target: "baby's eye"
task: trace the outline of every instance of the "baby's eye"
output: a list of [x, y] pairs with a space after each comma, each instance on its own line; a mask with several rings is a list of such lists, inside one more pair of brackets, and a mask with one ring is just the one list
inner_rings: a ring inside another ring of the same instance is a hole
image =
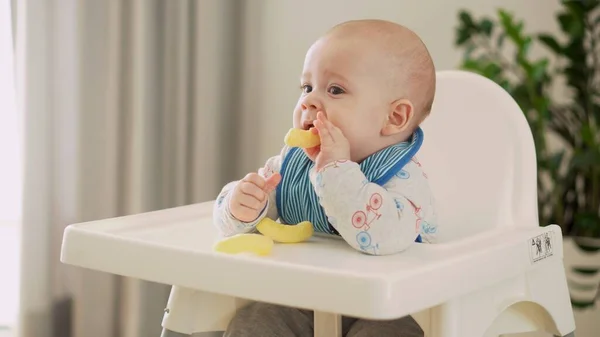
[[308, 93], [312, 92], [312, 86], [311, 86], [307, 84], [303, 85], [302, 84], [301, 88], [304, 93]]
[[344, 93], [344, 90], [337, 86], [333, 86], [328, 89], [329, 93], [333, 95], [339, 95]]

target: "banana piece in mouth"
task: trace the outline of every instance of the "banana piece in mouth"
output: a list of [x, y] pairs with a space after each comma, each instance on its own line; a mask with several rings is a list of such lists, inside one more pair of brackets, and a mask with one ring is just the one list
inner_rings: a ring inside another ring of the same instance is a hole
[[257, 224], [256, 228], [260, 233], [276, 242], [285, 243], [299, 243], [308, 240], [313, 235], [314, 231], [312, 223], [308, 221], [304, 221], [295, 225], [289, 225], [281, 224], [268, 218], [265, 218]]
[[218, 252], [230, 254], [251, 253], [261, 256], [269, 255], [271, 253], [274, 243], [272, 238], [260, 234], [250, 233], [245, 234], [238, 234], [221, 240], [216, 243], [213, 249]]
[[291, 147], [307, 148], [311, 148], [320, 145], [320, 138], [318, 134], [314, 134], [311, 130], [307, 130], [292, 128], [287, 133], [284, 140], [285, 144]]

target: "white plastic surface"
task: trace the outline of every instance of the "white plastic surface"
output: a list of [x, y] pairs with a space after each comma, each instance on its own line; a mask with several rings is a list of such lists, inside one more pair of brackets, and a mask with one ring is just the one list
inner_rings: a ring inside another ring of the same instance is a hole
[[487, 230], [500, 227], [538, 227], [537, 202], [536, 156], [532, 135], [523, 113], [509, 94], [493, 82], [478, 75], [460, 71], [444, 71], [438, 73], [436, 96], [431, 114], [422, 125], [424, 132], [424, 143], [417, 155], [427, 174], [436, 199], [442, 237], [445, 241], [460, 238]]
[[[545, 232], [552, 232], [557, 243], [562, 237], [556, 225], [548, 228], [511, 229], [489, 232], [457, 242], [435, 245], [419, 244], [400, 255], [377, 257], [366, 255], [355, 251], [341, 240], [315, 237], [306, 243], [275, 246], [271, 256], [263, 257], [226, 255], [213, 252], [212, 246], [218, 237], [210, 218], [212, 202], [196, 205], [70, 226], [65, 232], [61, 261], [65, 263], [110, 273], [239, 297], [369, 318], [393, 318], [427, 308], [507, 278], [515, 277], [532, 268], [529, 239]], [[562, 245], [556, 245], [553, 258], [562, 258]]]
[[[376, 319], [389, 319], [420, 312], [419, 321], [429, 336], [480, 336], [491, 325], [496, 332], [509, 327], [511, 314], [518, 311], [524, 317], [522, 326], [544, 327], [534, 319], [544, 309], [558, 333], [567, 334], [575, 329], [562, 264], [562, 237], [558, 226], [538, 227], [535, 194], [535, 160], [530, 132], [515, 102], [492, 82], [479, 76], [460, 72], [440, 72], [435, 108], [425, 128], [425, 145], [420, 156], [437, 196], [445, 242], [435, 245], [417, 244], [402, 254], [379, 257], [365, 255], [352, 249], [342, 240], [316, 236], [301, 244], [276, 244], [271, 256], [229, 255], [214, 253], [212, 247], [218, 237], [211, 220], [212, 202], [166, 210], [69, 226], [65, 231], [61, 261], [72, 265], [206, 292], [327, 312]], [[530, 312], [513, 310], [522, 300], [539, 304]], [[488, 123], [483, 122], [483, 116], [491, 118]], [[541, 245], [536, 245], [536, 238], [541, 238]], [[503, 312], [508, 313], [495, 320]]]
[[247, 304], [247, 301], [237, 298], [219, 294], [195, 290], [188, 288], [173, 286], [165, 310], [162, 323], [162, 327], [175, 332], [190, 335], [196, 332], [215, 331], [224, 331], [237, 310]]

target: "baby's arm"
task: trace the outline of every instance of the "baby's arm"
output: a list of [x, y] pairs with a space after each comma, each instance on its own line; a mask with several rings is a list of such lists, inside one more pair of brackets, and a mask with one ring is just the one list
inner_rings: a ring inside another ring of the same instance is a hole
[[[234, 181], [225, 185], [217, 197], [214, 205], [213, 214], [213, 222], [217, 227], [223, 236], [231, 236], [237, 234], [255, 232], [255, 227], [263, 218], [267, 217], [276, 220], [278, 216], [275, 199], [275, 189], [270, 193], [265, 205], [261, 212], [257, 215], [256, 219], [249, 221], [243, 221], [238, 219], [232, 214], [230, 206], [232, 202], [231, 198], [235, 195], [234, 191], [236, 187], [241, 181]], [[279, 173], [283, 156], [287, 150], [285, 147], [280, 155], [269, 158], [263, 168], [259, 169], [258, 174], [266, 180], [273, 175]]]
[[400, 188], [403, 184], [399, 178], [393, 177], [384, 187], [368, 181], [357, 163], [350, 161], [333, 162], [319, 172], [312, 170], [311, 175], [311, 181], [330, 222], [349, 245], [358, 250], [373, 255], [385, 255], [392, 254], [405, 250], [414, 242], [418, 235], [418, 207], [413, 207], [414, 203], [408, 199]]

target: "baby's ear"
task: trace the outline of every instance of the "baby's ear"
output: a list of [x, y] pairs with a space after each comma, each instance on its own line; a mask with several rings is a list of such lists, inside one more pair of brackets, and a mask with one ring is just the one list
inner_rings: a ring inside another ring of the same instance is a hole
[[387, 136], [397, 134], [402, 132], [406, 130], [410, 124], [410, 122], [413, 118], [414, 110], [413, 104], [407, 99], [400, 99], [393, 102], [390, 106], [390, 111], [387, 117], [386, 122], [381, 131], [382, 135]]

